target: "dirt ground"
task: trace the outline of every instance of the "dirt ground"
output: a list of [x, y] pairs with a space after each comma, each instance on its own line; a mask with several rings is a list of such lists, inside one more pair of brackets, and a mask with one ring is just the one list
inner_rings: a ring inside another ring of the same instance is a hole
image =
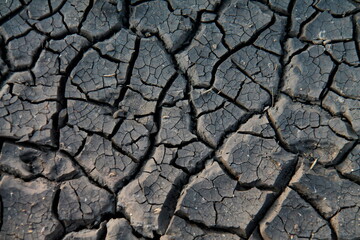
[[138, 239], [177, 240], [360, 239], [360, 0], [12, 0], [0, 0], [0, 239], [53, 240], [134, 240]]

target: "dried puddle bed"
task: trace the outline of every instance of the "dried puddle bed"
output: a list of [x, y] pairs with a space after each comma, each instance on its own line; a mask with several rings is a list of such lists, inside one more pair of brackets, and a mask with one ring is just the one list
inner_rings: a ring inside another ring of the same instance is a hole
[[360, 60], [360, 2], [356, 0], [292, 0], [288, 1], [274, 0], [64, 0], [0, 0], [0, 239], [108, 239], [215, 240], [244, 239], [358, 239], [360, 235]]

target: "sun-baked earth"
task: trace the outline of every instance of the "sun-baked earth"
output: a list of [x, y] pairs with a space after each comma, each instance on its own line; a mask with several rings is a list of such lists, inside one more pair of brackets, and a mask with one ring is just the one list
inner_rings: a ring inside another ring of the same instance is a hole
[[173, 240], [360, 239], [360, 0], [41, 0], [0, 0], [0, 239], [51, 240], [133, 240], [142, 239]]

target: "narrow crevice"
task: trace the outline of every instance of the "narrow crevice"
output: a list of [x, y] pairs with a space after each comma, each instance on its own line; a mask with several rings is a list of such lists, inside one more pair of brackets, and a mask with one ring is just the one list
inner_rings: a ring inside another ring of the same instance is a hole
[[184, 39], [182, 44], [178, 48], [173, 50], [172, 53], [174, 55], [179, 53], [183, 51], [189, 47], [192, 41], [198, 33], [199, 29], [201, 25], [201, 17], [203, 12], [198, 12], [196, 19], [194, 20], [190, 18], [191, 24], [192, 22], [192, 27], [191, 31], [187, 34], [186, 38]]
[[[188, 182], [188, 176], [187, 174], [183, 174], [178, 177], [175, 180], [172, 184], [172, 186], [170, 190], [167, 195], [165, 200], [161, 207], [163, 209], [162, 210], [159, 215], [159, 223], [160, 221], [162, 226], [161, 229], [163, 226], [164, 233], [168, 227], [176, 209], [177, 201], [179, 198], [183, 188], [184, 187], [186, 182]], [[160, 236], [159, 234], [154, 231], [154, 236]], [[164, 179], [168, 181], [170, 180]]]
[[329, 75], [329, 77], [327, 83], [325, 87], [320, 94], [319, 98], [322, 105], [322, 103], [325, 97], [329, 91], [331, 86], [333, 83], [335, 75], [336, 74], [339, 67], [339, 65], [338, 64], [334, 62], [335, 65], [331, 71]]
[[[129, 85], [127, 85], [127, 90], [129, 90], [129, 89], [134, 92], [138, 93], [144, 100], [149, 101], [157, 101], [157, 100], [146, 97], [143, 96], [143, 92], [140, 90], [136, 89], [133, 87]], [[148, 84], [144, 83], [141, 79], [140, 81], [146, 86], [154, 87], [159, 88], [163, 88], [155, 84]], [[127, 92], [125, 92], [124, 97], [126, 93]], [[118, 94], [121, 95], [123, 94]]]
[[17, 173], [11, 169], [10, 169], [6, 166], [1, 166], [0, 169], [1, 174], [9, 175], [20, 179], [25, 182], [29, 182], [35, 180], [39, 178], [41, 178], [43, 177], [38, 174], [32, 176], [24, 177]]
[[237, 121], [224, 131], [224, 132], [221, 136], [216, 146], [211, 147], [213, 148], [217, 147], [217, 149], [220, 149], [222, 145], [223, 145], [225, 141], [230, 135], [234, 133], [238, 130], [240, 126], [246, 122], [255, 115], [262, 113], [258, 111], [253, 111], [245, 113], [243, 116], [242, 116], [237, 119]]
[[[5, 62], [6, 67], [5, 69], [3, 68], [0, 69], [0, 76], [2, 79], [0, 79], [0, 84], [5, 80], [2, 80], [7, 77], [5, 76], [9, 74], [8, 70], [11, 68], [10, 60], [7, 57], [7, 52], [6, 45], [4, 41], [5, 41], [1, 35], [0, 33], [0, 60], [2, 60], [4, 64]], [[9, 69], [6, 69], [7, 68]]]
[[30, 2], [28, 4], [23, 2], [22, 1], [22, 5], [5, 15], [1, 16], [0, 21], [0, 25], [2, 25], [6, 22], [10, 20], [17, 15], [27, 7]]
[[296, 187], [290, 185], [289, 188], [291, 189], [299, 195], [302, 200], [303, 200], [312, 207], [323, 220], [328, 221], [328, 219], [324, 216], [323, 215], [320, 211], [316, 205], [316, 204], [315, 200], [312, 200], [310, 199], [304, 194], [299, 191], [298, 190]]
[[164, 143], [160, 142], [155, 144], [156, 148], [157, 147], [161, 145], [165, 146], [167, 148], [175, 148], [180, 149], [192, 143], [200, 141], [196, 138], [193, 138], [193, 139], [186, 141], [182, 141], [182, 142], [178, 144]]
[[39, 59], [42, 52], [46, 50], [42, 47], [46, 45], [46, 42], [50, 39], [46, 38], [45, 38], [38, 48], [36, 49], [34, 53], [31, 57], [31, 61], [30, 64], [25, 64], [18, 66], [15, 67], [14, 65], [10, 64], [10, 65], [9, 69], [14, 72], [27, 71], [25, 70], [31, 69], [35, 66], [38, 60]]
[[[101, 223], [95, 224], [91, 226], [90, 225], [86, 226], [80, 226], [78, 227], [74, 230], [70, 232], [65, 233], [65, 235], [60, 238], [63, 240], [68, 236], [68, 234], [74, 233], [78, 233], [84, 230], [95, 230], [102, 231], [99, 235], [100, 238], [96, 238], [99, 239], [105, 239], [107, 231], [106, 226], [102, 221]], [[74, 238], [72, 236], [71, 240], [78, 239], [79, 239], [78, 237]], [[81, 236], [80, 238], [82, 238]], [[69, 239], [68, 237], [67, 239]], [[102, 225], [103, 224], [105, 225]]]
[[222, 234], [234, 234], [240, 237], [240, 238], [244, 237], [240, 229], [234, 228], [220, 227], [212, 226], [210, 227], [198, 221], [190, 220], [188, 216], [181, 212], [178, 212], [174, 214], [176, 215], [176, 216], [183, 219], [184, 220], [188, 223], [197, 227], [208, 233], [211, 232]]
[[[109, 140], [110, 138], [102, 132], [96, 132], [87, 130], [80, 127], [77, 128], [80, 128], [78, 129], [87, 133], [87, 137], [90, 137], [94, 135], [97, 135], [104, 139]], [[113, 143], [112, 144], [112, 148], [114, 149], [123, 155], [129, 157], [133, 162], [138, 163], [139, 161], [139, 160], [135, 158]], [[87, 141], [87, 138], [85, 138], [82, 143], [82, 144], [77, 152], [74, 156], [72, 156], [74, 159], [81, 153], [85, 146]], [[65, 152], [69, 155], [71, 154], [62, 149], [59, 149], [64, 152]], [[69, 127], [73, 127], [72, 125], [68, 125]]]
[[[360, 8], [358, 7], [353, 10], [345, 12], [346, 13], [339, 13], [339, 14], [332, 12], [331, 13], [330, 6], [329, 9], [324, 9], [326, 10], [321, 9], [317, 6], [313, 4], [312, 7], [318, 11], [321, 12], [327, 12], [334, 18], [339, 19], [344, 18], [355, 15], [356, 14], [360, 12]], [[356, 4], [358, 4], [357, 2]]]
[[[165, 97], [168, 90], [171, 86], [172, 84], [175, 80], [178, 74], [176, 72], [168, 81], [167, 83], [161, 91], [158, 98], [155, 108], [155, 111], [153, 115], [153, 118], [156, 131], [150, 133], [149, 136], [149, 146], [144, 155], [138, 160], [139, 164], [138, 165], [131, 176], [125, 181], [124, 182], [123, 187], [127, 186], [130, 182], [134, 180], [141, 172], [147, 161], [153, 154], [155, 150], [156, 146], [156, 138], [158, 133], [161, 126], [161, 119], [162, 105], [161, 105]], [[123, 99], [125, 95], [125, 90], [123, 94], [124, 95], [120, 95], [119, 102]], [[131, 75], [131, 74], [129, 74], [128, 80], [130, 83]], [[134, 58], [134, 65], [138, 53], [137, 53]], [[137, 47], [138, 50], [140, 42], [138, 42]]]
[[[125, 119], [124, 117], [119, 117], [119, 120], [115, 125], [112, 131], [107, 138], [110, 139], [112, 139], [116, 134], [120, 128], [123, 123]], [[117, 111], [116, 112], [112, 115], [116, 115]]]
[[237, 182], [237, 183], [234, 189], [234, 193], [236, 191], [240, 192], [244, 192], [253, 189], [251, 188], [255, 188], [255, 182], [247, 183], [243, 183]]
[[277, 14], [281, 16], [287, 17], [291, 14], [288, 12], [287, 12], [276, 9], [276, 7], [272, 6], [269, 2], [268, 0], [252, 0], [255, 1], [267, 6], [272, 12]]
[[330, 86], [330, 90], [337, 94], [338, 95], [346, 99], [355, 100], [360, 100], [360, 97], [357, 98], [353, 97], [346, 96], [341, 90], [342, 89], [337, 89]]
[[[286, 63], [285, 60], [286, 53], [285, 55], [285, 50], [282, 50], [284, 51], [283, 56], [280, 61], [282, 66], [283, 66], [284, 69], [290, 62], [291, 62], [292, 58], [308, 50], [309, 47], [313, 45], [307, 43], [305, 46], [299, 49], [294, 52], [289, 56], [288, 55]], [[282, 76], [281, 79], [283, 79], [284, 74], [280, 75]], [[278, 87], [280, 88], [278, 89], [281, 89], [282, 85]], [[285, 45], [285, 42], [284, 43]], [[284, 49], [284, 46], [283, 48]], [[284, 70], [283, 71], [284, 73]]]
[[274, 24], [276, 20], [275, 17], [276, 16], [273, 16], [270, 22], [261, 28], [256, 32], [245, 42], [243, 42], [237, 45], [229, 51], [222, 55], [218, 61], [214, 64], [211, 74], [210, 86], [212, 86], [214, 85], [216, 73], [220, 65], [232, 55], [244, 47], [252, 45], [264, 31]]
[[359, 141], [351, 141], [342, 148], [339, 152], [335, 159], [330, 163], [325, 165], [326, 169], [327, 168], [333, 167], [342, 163], [356, 146], [358, 142]]
[[[204, 139], [200, 136], [197, 131], [198, 127], [198, 121], [199, 116], [196, 115], [196, 108], [192, 98], [191, 97], [192, 86], [191, 83], [189, 76], [186, 73], [182, 72], [181, 72], [184, 77], [186, 81], [186, 88], [184, 93], [185, 99], [187, 99], [190, 109], [189, 116], [190, 114], [190, 132], [197, 136], [198, 140], [202, 143], [209, 147], [209, 148], [213, 149], [213, 147]], [[175, 61], [175, 58], [173, 58], [173, 61]], [[179, 67], [178, 70], [179, 72]]]
[[[84, 149], [87, 141], [87, 137], [85, 137], [82, 141], [80, 146], [76, 152], [73, 157], [76, 158]], [[65, 151], [64, 149], [63, 151]]]
[[[176, 163], [176, 161], [178, 158], [178, 153], [177, 150], [173, 159], [170, 161], [169, 165], [173, 166], [173, 167], [182, 171], [187, 175], [191, 174], [186, 167], [181, 166]], [[177, 148], [175, 147], [176, 150], [180, 149], [182, 148]]]
[[286, 143], [286, 142], [283, 138], [280, 131], [277, 127], [275, 123], [276, 121], [275, 119], [271, 119], [273, 118], [268, 114], [270, 113], [266, 113], [266, 116], [270, 125], [273, 129], [275, 133], [275, 137], [279, 145], [288, 152], [295, 154], [298, 154], [298, 152]]
[[9, 42], [15, 39], [18, 39], [23, 37], [30, 33], [32, 31], [34, 31], [42, 35], [46, 35], [44, 33], [40, 31], [36, 28], [35, 28], [29, 23], [25, 20], [27, 24], [28, 24], [30, 28], [24, 31], [19, 34], [10, 36], [6, 39], [6, 42], [5, 39], [3, 39], [4, 43], [0, 45], [4, 45], [1, 47], [5, 48], [5, 46], [9, 44]]
[[[231, 179], [238, 182], [240, 185], [241, 183], [239, 181], [240, 176], [226, 163], [227, 162], [220, 157], [222, 156], [217, 156], [216, 151], [215, 152], [215, 156], [213, 158], [219, 165], [220, 167], [227, 176]], [[246, 183], [242, 185], [245, 186], [246, 184]]]
[[158, 34], [154, 35], [156, 36], [158, 40], [162, 45], [164, 50], [167, 54], [169, 56], [170, 56], [171, 63], [178, 74], [183, 76], [185, 78], [186, 82], [186, 89], [184, 93], [185, 97], [184, 100], [185, 98], [188, 102], [190, 107], [190, 112], [189, 114], [191, 118], [190, 131], [192, 133], [197, 136], [200, 141], [211, 148], [213, 148], [213, 146], [200, 136], [201, 135], [197, 133], [197, 120], [195, 106], [192, 101], [192, 99], [190, 95], [192, 86], [191, 83], [189, 76], [184, 72], [180, 68], [175, 56], [175, 54], [171, 54], [166, 48], [165, 43], [163, 42]]
[[49, 13], [47, 13], [36, 19], [37, 21], [41, 21], [52, 16], [60, 10], [65, 4], [67, 0], [59, 0], [57, 1], [61, 1], [61, 2], [54, 10], [51, 4], [51, 0], [48, 0], [47, 3], [49, 7]]
[[250, 183], [245, 183], [237, 180], [238, 182], [235, 189], [237, 191], [247, 191], [253, 188], [256, 188], [262, 191], [272, 192], [267, 196], [266, 200], [264, 204], [255, 216], [253, 220], [249, 223], [247, 231], [251, 235], [256, 228], [269, 210], [276, 200], [282, 193], [285, 189], [294, 175], [296, 171], [296, 167], [298, 163], [298, 158], [294, 162], [285, 169], [283, 169], [289, 172], [280, 174], [282, 183], [275, 183], [274, 186], [272, 185], [265, 184], [258, 180]]
[[123, 4], [122, 9], [124, 11], [122, 20], [122, 24], [124, 28], [129, 29], [130, 29], [130, 23], [129, 23], [131, 15], [131, 7], [130, 9], [131, 0], [123, 0], [122, 3]]
[[218, 88], [212, 87], [212, 90], [218, 95], [225, 99], [229, 102], [233, 104], [242, 110], [246, 112], [251, 112], [251, 110], [250, 110], [244, 106], [227, 95], [221, 92], [221, 90], [216, 89]]
[[118, 59], [113, 57], [106, 54], [102, 54], [101, 50], [95, 46], [90, 47], [97, 52], [101, 58], [103, 58], [113, 63], [120, 64], [118, 63], [123, 63]]
[[265, 205], [267, 206], [262, 207], [258, 214], [255, 216], [256, 220], [254, 222], [254, 228], [249, 235], [250, 235], [256, 230], [256, 226], [259, 226], [260, 222], [266, 217], [271, 210], [275, 203], [284, 192], [289, 185], [290, 182], [293, 177], [296, 173], [299, 167], [299, 158], [297, 158], [293, 165], [290, 169], [289, 176], [288, 178], [281, 188], [276, 192], [275, 192], [269, 197], [271, 198], [266, 200], [269, 202]]
[[[114, 213], [110, 213], [104, 214], [101, 218], [101, 222], [107, 222], [112, 219], [125, 219], [128, 223], [131, 228], [131, 232], [135, 237], [139, 239], [150, 240], [150, 238], [144, 236], [133, 228], [135, 227], [131, 225], [131, 222], [125, 214], [120, 211], [118, 211], [116, 205], [117, 205], [115, 200], [115, 211]], [[116, 201], [116, 198], [115, 199]]]
[[[104, 101], [105, 102], [100, 101], [90, 98], [86, 92], [78, 86], [80, 85], [71, 84], [76, 87], [79, 92], [85, 95], [85, 99], [81, 98], [73, 97], [69, 97], [65, 99], [68, 100], [73, 100], [83, 102], [88, 104], [89, 103], [93, 105], [95, 105], [101, 107], [107, 108], [112, 110], [115, 111], [115, 107], [109, 103]], [[70, 80], [71, 82], [71, 77]]]
[[[192, 169], [188, 170], [188, 168], [180, 166], [177, 163], [176, 165], [176, 161], [178, 158], [178, 153], [177, 151], [176, 155], [170, 164], [175, 167], [181, 170], [187, 174], [186, 183], [184, 183], [182, 188], [183, 190], [184, 186], [188, 184], [191, 177], [196, 175], [203, 171], [205, 167], [205, 162], [207, 162], [209, 160], [214, 158], [215, 154], [215, 150], [211, 150], [206, 156], [204, 156], [202, 160], [196, 163], [195, 167]], [[177, 149], [180, 150], [181, 148]]]
[[[51, 37], [51, 33], [49, 33], [43, 32], [36, 27], [32, 25], [29, 26], [32, 27], [32, 30], [40, 34], [41, 35], [46, 36], [48, 41], [47, 42], [51, 41], [49, 40], [55, 40], [53, 41], [59, 40], [63, 40], [68, 36], [74, 34], [73, 32], [65, 31], [66, 32], [61, 32], [55, 35], [52, 35]], [[46, 44], [44, 44], [44, 49], [50, 51], [52, 50], [48, 48]], [[54, 52], [53, 49], [52, 52]]]
[[[236, 68], [239, 71], [243, 74], [255, 84], [259, 85], [260, 88], [268, 93], [271, 98], [272, 99], [276, 98], [273, 95], [273, 91], [272, 91], [266, 87], [259, 83], [244, 69], [238, 64], [235, 61], [231, 60], [232, 63]], [[239, 97], [241, 90], [242, 89], [240, 89], [235, 99], [237, 99]], [[274, 105], [274, 102], [272, 102], [272, 105]], [[268, 105], [268, 103], [263, 104], [266, 105]]]
[[227, 43], [225, 39], [226, 33], [226, 32], [223, 26], [219, 23], [217, 22], [219, 21], [215, 21], [215, 24], [220, 31], [222, 35], [221, 43], [224, 45], [228, 52], [229, 51], [231, 50], [231, 48]]
[[344, 43], [348, 43], [353, 41], [353, 39], [348, 39], [348, 38], [346, 39], [335, 39], [319, 40], [313, 40], [303, 39], [298, 39], [303, 43], [305, 43], [313, 45], [321, 45], [325, 46], [329, 44]]
[[[321, 106], [321, 109], [328, 113], [330, 116], [335, 117], [341, 118], [341, 120], [345, 122], [351, 126], [352, 126], [352, 124], [348, 117], [346, 116], [341, 112], [333, 112], [331, 109], [331, 108], [324, 106], [323, 102], [322, 101], [320, 108]], [[332, 91], [331, 89], [328, 91]]]
[[[63, 229], [63, 235], [65, 234], [65, 226], [64, 222], [59, 219], [58, 208], [60, 197], [61, 188], [60, 190], [59, 186], [55, 192], [51, 207], [51, 211], [54, 216], [61, 225]], [[61, 239], [63, 236], [55, 236], [55, 239]]]
[[124, 98], [128, 88], [129, 88], [129, 83], [130, 85], [132, 75], [136, 60], [138, 56], [140, 51], [140, 47], [141, 39], [138, 37], [136, 37], [135, 44], [134, 48], [135, 50], [132, 55], [130, 59], [125, 77], [125, 81], [122, 88], [121, 87], [120, 93], [118, 99], [115, 100], [114, 105], [116, 108], [119, 104]]
[[217, 15], [216, 20], [218, 20], [218, 18], [223, 14], [223, 10], [224, 11], [231, 5], [232, 1], [233, 0], [221, 0], [220, 4], [216, 5], [213, 11], [209, 11], [209, 12], [213, 12]]
[[[213, 208], [215, 212], [215, 220], [214, 218], [215, 225], [219, 225], [218, 220], [218, 211], [216, 207], [216, 204], [220, 202], [212, 202], [213, 204]], [[226, 198], [224, 197], [222, 197], [221, 202]]]
[[360, 177], [358, 176], [352, 176], [350, 172], [350, 174], [346, 174], [340, 173], [342, 172], [335, 167], [336, 172], [337, 170], [338, 176], [342, 179], [347, 180], [353, 182], [355, 184], [360, 185]]
[[161, 116], [162, 108], [161, 104], [163, 101], [169, 88], [170, 88], [172, 84], [175, 80], [178, 74], [176, 72], [169, 80], [166, 85], [162, 90], [159, 95], [155, 108], [155, 112], [153, 116], [155, 127], [157, 131], [150, 133], [149, 138], [150, 145], [144, 155], [138, 160], [139, 164], [134, 172], [127, 182], [127, 183], [123, 185], [125, 186], [131, 181], [135, 179], [137, 175], [141, 172], [141, 170], [145, 165], [147, 161], [145, 160], [150, 159], [150, 158], [155, 150], [156, 146], [156, 138], [160, 128], [161, 128]]
[[27, 98], [22, 96], [16, 95], [15, 96], [12, 92], [12, 89], [14, 85], [13, 83], [8, 83], [8, 84], [10, 91], [9, 91], [12, 96], [14, 96], [18, 97], [21, 101], [30, 103], [31, 104], [36, 104], [47, 103], [56, 102], [57, 104], [58, 100], [56, 99], [47, 99], [39, 101], [32, 101], [28, 99], [25, 99]]
[[174, 10], [172, 6], [168, 0], [165, 0], [166, 4], [167, 2], [167, 7], [169, 11], [170, 12], [174, 12]]
[[270, 8], [270, 5], [269, 0], [252, 0], [252, 1], [260, 3], [264, 5], [265, 5]]
[[69, 28], [66, 23], [65, 21], [65, 17], [63, 13], [60, 11], [58, 12], [61, 17], [61, 21], [63, 25], [64, 26], [65, 26], [67, 33], [71, 34], [76, 33], [74, 32], [70, 29]]
[[329, 221], [330, 219], [325, 217], [320, 211], [316, 205], [316, 203], [310, 199], [305, 195], [298, 191], [297, 190], [297, 189], [291, 186], [288, 187], [290, 188], [298, 194], [302, 200], [303, 200], [308, 204], [315, 210], [319, 217], [321, 217], [325, 222], [326, 220], [327, 224], [331, 231], [331, 234], [333, 237], [336, 236], [336, 232], [333, 227], [330, 223]]
[[141, 163], [141, 160], [137, 159], [130, 154], [125, 151], [121, 148], [112, 142], [112, 148], [114, 149], [123, 155], [129, 157], [133, 162], [137, 163]]
[[[215, 112], [219, 110], [223, 109], [227, 101], [224, 101], [224, 102], [212, 109], [206, 110], [201, 112], [194, 116], [196, 116], [196, 118], [202, 117], [201, 116]], [[215, 91], [212, 89], [211, 89], [211, 90]]]
[[[353, 137], [345, 134], [341, 134], [341, 133], [336, 131], [333, 129], [328, 125], [325, 125], [330, 128], [333, 133], [338, 137], [346, 140], [350, 142], [356, 141], [358, 138], [357, 134], [355, 132], [352, 128], [348, 129], [348, 130], [350, 134], [353, 133]], [[343, 121], [349, 124], [350, 128], [351, 126], [351, 124], [350, 123], [345, 120], [347, 119], [341, 119], [341, 121]], [[327, 112], [326, 110], [325, 112]]]
[[269, 210], [273, 205], [276, 200], [280, 195], [282, 191], [276, 192], [272, 191], [272, 193], [267, 195], [263, 205], [250, 222], [247, 227], [246, 231], [248, 234], [248, 236], [251, 236], [252, 234], [256, 229], [256, 228]]
[[151, 0], [138, 0], [133, 3], [131, 3], [129, 4], [133, 7], [149, 2], [153, 1]]
[[[353, 39], [355, 43], [355, 47], [358, 59], [358, 64], [360, 64], [360, 39], [357, 37], [360, 37], [360, 13], [359, 16], [355, 16], [355, 14], [352, 18], [353, 30]], [[358, 21], [359, 23], [356, 22]]]
[[33, 71], [34, 70], [29, 70], [30, 76], [31, 74], [32, 82], [32, 86], [36, 86], [36, 77]]
[[305, 29], [306, 25], [310, 23], [312, 21], [318, 17], [318, 14], [319, 16], [321, 12], [320, 12], [315, 9], [315, 12], [312, 14], [311, 14], [309, 18], [308, 18], [300, 24], [299, 32], [297, 36], [300, 40], [306, 40], [303, 36]]
[[[47, 3], [49, 7], [50, 13], [53, 13], [53, 8], [51, 4], [51, 0], [48, 0]], [[67, 0], [63, 1], [64, 2]]]
[[65, 98], [65, 94], [67, 81], [69, 81], [70, 75], [73, 69], [75, 68], [82, 58], [84, 54], [90, 47], [90, 45], [86, 45], [88, 46], [83, 47], [71, 61], [67, 67], [65, 71], [65, 74], [61, 77], [57, 95], [58, 95], [58, 99], [57, 110], [56, 114], [54, 114], [53, 129], [55, 140], [56, 138], [56, 143], [59, 149], [60, 135], [60, 128], [63, 127], [59, 123], [59, 119], [61, 111], [67, 109], [67, 99]]
[[172, 201], [171, 206], [171, 207], [168, 211], [168, 213], [170, 217], [168, 224], [170, 223], [171, 219], [175, 214], [176, 216], [176, 207], [178, 204], [181, 196], [188, 185], [189, 184], [192, 177], [197, 175], [204, 170], [207, 162], [211, 160], [214, 154], [213, 151], [209, 156], [202, 161], [198, 163], [197, 164], [196, 168], [190, 173], [186, 173], [187, 171], [185, 173], [185, 177], [179, 183], [176, 189], [174, 189], [177, 193], [174, 195], [172, 199], [169, 199], [169, 201]]
[[349, 206], [341, 207], [333, 214], [329, 217], [329, 221], [330, 223], [331, 219], [341, 212], [341, 211], [345, 209], [355, 208], [359, 207], [355, 204], [351, 206]]
[[271, 136], [267, 137], [269, 136], [264, 136], [261, 134], [256, 132], [248, 131], [245, 130], [243, 131], [238, 130], [240, 131], [236, 131], [236, 133], [244, 134], [246, 135], [250, 135], [256, 137], [258, 137], [264, 139], [275, 139], [275, 137]]
[[59, 118], [59, 114], [61, 110], [59, 110], [59, 104], [57, 101], [56, 106], [57, 110], [55, 114], [52, 115], [50, 119], [51, 119], [52, 123], [52, 127], [50, 131], [50, 135], [51, 141], [53, 145], [58, 147], [59, 149], [60, 137], [60, 133]]
[[265, 52], [269, 54], [273, 55], [277, 57], [281, 57], [284, 55], [280, 54], [279, 54], [266, 48], [264, 48], [260, 46], [259, 46], [254, 43], [252, 46], [257, 49]]
[[158, 109], [162, 108], [162, 104], [165, 98], [168, 91], [171, 87], [177, 78], [178, 78], [179, 75], [176, 71], [169, 79], [164, 86], [161, 91], [158, 98], [158, 102], [156, 107], [160, 108]]
[[280, 93], [285, 96], [289, 98], [292, 102], [297, 103], [299, 103], [310, 106], [311, 107], [317, 106], [321, 107], [321, 103], [320, 100], [316, 100], [304, 99], [300, 97], [293, 96], [288, 93], [284, 91], [280, 90]]
[[[30, 24], [29, 19], [23, 19], [30, 28], [31, 29], [29, 29], [23, 33], [20, 34], [13, 37], [10, 37], [7, 42], [8, 42], [14, 39], [17, 39], [26, 35], [31, 31], [33, 31], [39, 34], [39, 35], [46, 36], [47, 38], [47, 40], [54, 39], [62, 39], [70, 33], [67, 31], [58, 33], [52, 36], [51, 34], [54, 32], [47, 32], [40, 30], [36, 25], [40, 22], [33, 21], [35, 22], [31, 23]], [[51, 18], [52, 16], [48, 17]]]
[[186, 101], [185, 97], [184, 97], [177, 99], [170, 103], [164, 102], [162, 103], [162, 107], [167, 108], [171, 108], [176, 107], [177, 104], [182, 101]]
[[110, 38], [117, 34], [122, 28], [122, 24], [123, 23], [119, 22], [117, 24], [105, 32], [97, 36], [93, 36], [87, 32], [81, 31], [77, 34], [85, 38], [94, 45], [99, 42], [101, 42]]
[[80, 33], [82, 27], [84, 22], [85, 22], [94, 4], [94, 0], [89, 0], [89, 3], [84, 12], [82, 19], [80, 21], [80, 23], [79, 23], [77, 32]]
[[87, 177], [90, 182], [91, 183], [96, 186], [107, 191], [109, 194], [113, 195], [113, 192], [105, 185], [103, 185], [98, 182], [92, 177], [88, 174], [84, 167], [76, 161], [76, 159], [67, 152], [63, 150], [60, 150], [59, 152], [67, 156], [76, 167], [77, 168], [79, 169], [81, 174], [86, 177]]
[[[342, 207], [333, 214], [329, 219], [329, 223], [331, 231], [331, 235], [333, 240], [338, 240], [342, 238], [339, 238], [336, 231], [334, 230], [339, 227], [336, 227], [334, 226], [331, 221], [333, 217], [334, 217], [338, 214], [343, 210], [352, 208], [356, 208], [357, 207], [355, 204], [354, 206]], [[356, 237], [355, 239], [357, 239]]]
[[282, 56], [280, 58], [280, 63], [281, 67], [279, 73], [279, 80], [276, 93], [272, 92], [271, 91], [272, 101], [271, 106], [274, 107], [280, 96], [280, 91], [282, 88], [284, 84], [285, 68], [287, 64], [289, 64], [292, 58], [292, 57], [299, 53], [295, 52], [289, 57], [287, 62], [285, 61], [287, 57], [287, 53], [285, 47], [286, 43], [290, 37], [289, 33], [291, 30], [292, 20], [291, 22], [292, 13], [296, 0], [292, 0], [289, 2], [288, 9], [289, 15], [286, 22], [285, 29], [285, 34], [281, 40], [280, 38], [280, 43]]
[[56, 151], [57, 148], [53, 146], [49, 145], [44, 145], [36, 143], [30, 142], [18, 142], [18, 139], [10, 137], [6, 137], [2, 136], [0, 138], [0, 142], [4, 142], [2, 143], [8, 142], [15, 145], [21, 146], [27, 148], [32, 148], [43, 152], [52, 151], [52, 152]]
[[[84, 219], [84, 212], [83, 212], [81, 199], [78, 193], [77, 194], [77, 190], [73, 187], [71, 183], [69, 183], [70, 188], [72, 189], [75, 195], [79, 206], [78, 208], [81, 213], [82, 217], [81, 215], [81, 219]], [[76, 232], [79, 227], [76, 229], [75, 230]]]
[[21, 179], [24, 182], [31, 182], [38, 179], [45, 179], [46, 181], [55, 183], [57, 181], [53, 180], [52, 180], [43, 175], [41, 174], [43, 173], [33, 174], [29, 176], [22, 176], [11, 169], [6, 168], [8, 167], [1, 166], [0, 168], [0, 172], [7, 175], [13, 176], [13, 177]]
[[[7, 81], [11, 76], [12, 75], [11, 72], [7, 71], [9, 72], [5, 72], [4, 75], [3, 74], [2, 76], [0, 72], [0, 88], [1, 89], [6, 85]], [[0, 44], [1, 46], [1, 42]]]
[[[263, 182], [257, 182], [255, 185], [256, 188], [262, 191], [272, 192], [275, 193], [279, 192], [279, 189], [275, 186], [270, 185], [262, 183]], [[262, 215], [261, 213], [260, 215]]]
[[139, 239], [150, 240], [150, 238], [144, 236], [133, 228], [135, 227], [131, 225], [131, 222], [126, 215], [121, 212], [117, 211], [116, 210], [115, 214], [106, 214], [105, 217], [102, 218], [104, 222], [105, 221], [109, 221], [111, 219], [125, 219], [128, 223], [131, 228], [131, 232], [135, 237]]

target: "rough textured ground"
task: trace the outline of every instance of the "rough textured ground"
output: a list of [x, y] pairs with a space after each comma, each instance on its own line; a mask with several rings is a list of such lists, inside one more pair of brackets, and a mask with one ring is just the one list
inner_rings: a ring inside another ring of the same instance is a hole
[[0, 239], [64, 239], [103, 239], [112, 240], [159, 239], [163, 240], [316, 239], [360, 239], [360, 0], [94, 0], [0, 0]]

